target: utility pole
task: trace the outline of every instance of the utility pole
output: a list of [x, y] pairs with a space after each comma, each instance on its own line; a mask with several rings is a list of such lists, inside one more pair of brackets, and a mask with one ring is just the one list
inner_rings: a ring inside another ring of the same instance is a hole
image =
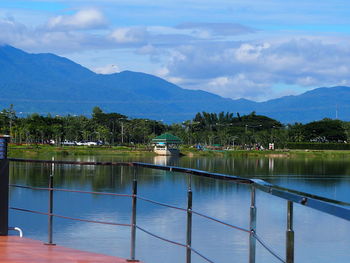
[[111, 144], [113, 147], [114, 143], [115, 131], [115, 120], [113, 120], [112, 123], [112, 137]]
[[121, 131], [122, 141], [122, 145], [124, 142], [124, 126], [122, 121], [121, 124]]

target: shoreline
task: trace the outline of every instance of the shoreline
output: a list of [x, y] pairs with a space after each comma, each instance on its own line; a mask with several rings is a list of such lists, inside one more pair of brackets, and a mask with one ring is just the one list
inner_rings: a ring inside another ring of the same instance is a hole
[[[157, 156], [151, 148], [143, 146], [136, 147], [116, 146], [109, 147], [83, 146], [65, 146], [61, 147], [46, 145], [17, 145], [9, 144], [9, 157], [27, 156], [48, 155], [76, 156], [93, 155], [136, 156]], [[279, 158], [350, 158], [350, 150], [294, 150], [284, 149], [257, 151], [259, 150], [229, 150], [219, 151], [213, 150], [199, 151], [192, 148], [185, 147], [180, 148], [181, 156], [192, 157], [248, 157]]]

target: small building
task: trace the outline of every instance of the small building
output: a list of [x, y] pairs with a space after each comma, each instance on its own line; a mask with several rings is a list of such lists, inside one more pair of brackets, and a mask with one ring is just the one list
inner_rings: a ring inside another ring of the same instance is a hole
[[154, 145], [154, 150], [157, 154], [162, 155], [178, 155], [179, 153], [179, 148], [178, 148], [181, 143], [181, 139], [176, 136], [173, 135], [168, 133], [165, 133], [151, 140]]

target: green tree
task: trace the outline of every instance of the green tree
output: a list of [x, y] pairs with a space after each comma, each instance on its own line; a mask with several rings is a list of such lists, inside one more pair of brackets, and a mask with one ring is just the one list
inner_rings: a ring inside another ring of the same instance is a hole
[[304, 126], [304, 133], [305, 139], [308, 141], [321, 142], [342, 142], [347, 140], [347, 137], [342, 122], [339, 120], [334, 120], [326, 118], [324, 120], [312, 122], [305, 125]]

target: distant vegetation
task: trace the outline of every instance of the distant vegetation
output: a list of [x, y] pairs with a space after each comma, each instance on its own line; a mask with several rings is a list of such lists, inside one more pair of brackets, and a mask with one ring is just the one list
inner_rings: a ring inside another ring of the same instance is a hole
[[100, 142], [106, 145], [125, 145], [148, 144], [152, 138], [165, 132], [169, 132], [181, 138], [185, 144], [191, 145], [235, 147], [243, 149], [260, 147], [267, 148], [270, 143], [274, 143], [276, 148], [322, 149], [348, 149], [347, 144], [350, 134], [350, 123], [338, 120], [326, 119], [305, 124], [299, 123], [284, 125], [278, 121], [265, 116], [257, 115], [254, 111], [248, 115], [241, 116], [233, 113], [210, 113], [204, 112], [198, 113], [190, 120], [180, 123], [168, 125], [162, 122], [148, 119], [131, 119], [124, 115], [117, 113], [106, 113], [98, 107], [93, 108], [91, 118], [84, 116], [57, 116], [33, 114], [19, 118], [12, 106], [0, 112], [0, 134], [10, 134], [13, 143], [22, 144], [46, 144], [53, 143], [59, 145], [65, 141], [74, 142], [89, 141]]

